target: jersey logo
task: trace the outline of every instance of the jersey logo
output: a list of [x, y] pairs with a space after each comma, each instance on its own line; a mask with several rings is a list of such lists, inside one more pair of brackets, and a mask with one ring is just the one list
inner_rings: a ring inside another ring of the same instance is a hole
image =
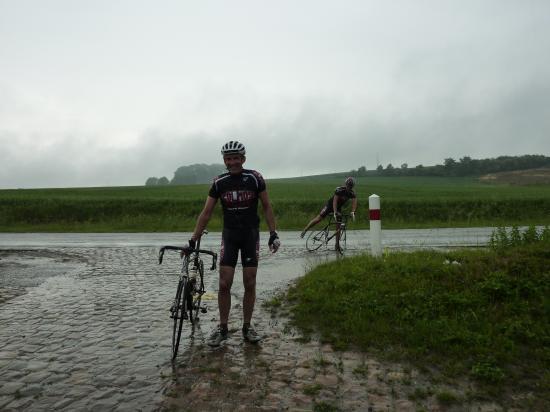
[[257, 198], [255, 191], [243, 190], [238, 191], [230, 191], [226, 192], [221, 195], [222, 200], [226, 206], [231, 209], [234, 208], [247, 208], [253, 205], [254, 200]]

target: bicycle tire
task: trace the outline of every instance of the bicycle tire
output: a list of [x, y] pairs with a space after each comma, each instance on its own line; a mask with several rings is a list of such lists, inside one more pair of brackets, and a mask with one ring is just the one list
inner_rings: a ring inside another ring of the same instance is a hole
[[176, 309], [176, 313], [174, 319], [173, 331], [172, 344], [172, 359], [174, 360], [176, 357], [178, 352], [181, 336], [183, 322], [186, 317], [186, 294], [188, 287], [187, 277], [184, 277], [178, 284], [178, 288], [175, 301], [177, 305]]
[[341, 229], [340, 240], [340, 248], [342, 252], [346, 250], [347, 243], [346, 242], [347, 236], [347, 232], [345, 227]]
[[196, 278], [192, 288], [191, 298], [192, 306], [190, 313], [190, 319], [192, 323], [194, 323], [199, 320], [199, 313], [201, 309], [201, 304], [202, 296], [204, 293], [204, 265], [201, 259], [199, 265], [197, 272], [197, 278]]
[[193, 300], [194, 292], [193, 292], [196, 281], [195, 279], [190, 279], [187, 284], [185, 290], [184, 288], [185, 300], [185, 308], [187, 316], [187, 317], [192, 324], [193, 322]]
[[314, 231], [311, 232], [306, 240], [306, 248], [311, 252], [318, 250], [323, 244], [326, 244], [326, 230], [324, 229], [319, 231], [314, 232]]

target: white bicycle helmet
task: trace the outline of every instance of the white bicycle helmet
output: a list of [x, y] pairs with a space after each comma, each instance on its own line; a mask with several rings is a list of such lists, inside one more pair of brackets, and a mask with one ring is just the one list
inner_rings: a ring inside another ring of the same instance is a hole
[[223, 155], [236, 154], [245, 155], [246, 152], [245, 147], [243, 144], [237, 141], [229, 141], [222, 146], [221, 153], [223, 157]]

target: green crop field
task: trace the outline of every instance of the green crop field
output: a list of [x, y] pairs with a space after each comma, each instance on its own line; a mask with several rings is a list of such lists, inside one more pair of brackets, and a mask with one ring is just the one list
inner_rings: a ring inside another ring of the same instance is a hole
[[[149, 187], [141, 186], [125, 187], [0, 190], [0, 231], [11, 232], [56, 231], [109, 232], [191, 231], [207, 196], [209, 185]], [[493, 185], [479, 182], [472, 178], [406, 177], [358, 178], [356, 190], [359, 206], [356, 223], [350, 228], [368, 228], [368, 197], [374, 193], [381, 197], [382, 223], [385, 228], [520, 225], [544, 225], [550, 223], [550, 185], [525, 186]], [[280, 230], [300, 229], [318, 212], [337, 186], [342, 184], [342, 178], [318, 177], [268, 180], [268, 189]], [[210, 230], [220, 230], [222, 222], [221, 212], [218, 206], [209, 226]]]

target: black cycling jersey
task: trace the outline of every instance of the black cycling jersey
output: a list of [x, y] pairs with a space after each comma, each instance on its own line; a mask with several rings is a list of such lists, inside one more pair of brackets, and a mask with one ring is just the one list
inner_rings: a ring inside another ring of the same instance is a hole
[[224, 228], [232, 229], [245, 228], [259, 228], [259, 219], [257, 211], [259, 193], [266, 190], [266, 185], [264, 180], [260, 173], [254, 170], [243, 169], [242, 173], [237, 175], [233, 175], [227, 172], [215, 178], [208, 196], [221, 200], [224, 217]]
[[356, 198], [356, 196], [353, 190], [351, 189], [348, 190], [345, 186], [341, 186], [336, 188], [334, 195], [331, 197], [329, 201], [332, 205], [334, 197], [334, 196], [338, 196], [337, 205], [338, 210], [340, 210], [343, 205], [350, 199]]
[[357, 198], [354, 192], [352, 189], [348, 190], [345, 186], [341, 186], [336, 188], [333, 196], [328, 200], [326, 204], [322, 209], [320, 213], [323, 218], [329, 214], [334, 212], [333, 207], [333, 201], [335, 196], [338, 196], [337, 201], [337, 211], [340, 212], [343, 205], [350, 199]]

